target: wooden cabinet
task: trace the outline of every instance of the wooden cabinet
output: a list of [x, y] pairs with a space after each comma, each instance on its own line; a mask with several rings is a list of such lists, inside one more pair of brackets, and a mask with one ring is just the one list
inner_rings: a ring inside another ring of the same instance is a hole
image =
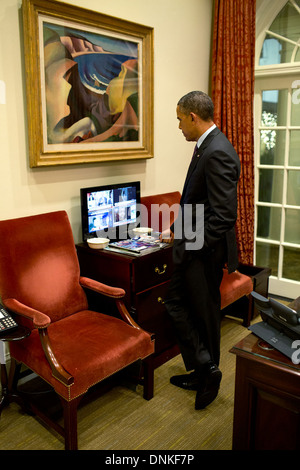
[[289, 359], [251, 333], [230, 350], [236, 355], [236, 374], [233, 433], [233, 450], [300, 450], [300, 364], [295, 364]]
[[125, 303], [132, 316], [143, 329], [155, 334], [155, 353], [153, 357], [153, 367], [156, 368], [179, 353], [171, 323], [165, 308], [164, 303], [173, 267], [172, 258], [172, 248], [168, 247], [145, 255], [136, 256], [100, 250], [90, 249], [87, 244], [81, 243], [76, 246], [80, 265], [81, 275], [89, 277], [112, 286], [121, 287], [126, 291]]

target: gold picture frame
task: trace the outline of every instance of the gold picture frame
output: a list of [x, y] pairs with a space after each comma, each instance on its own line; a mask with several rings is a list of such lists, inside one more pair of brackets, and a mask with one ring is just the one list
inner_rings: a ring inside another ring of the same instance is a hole
[[135, 159], [153, 158], [153, 28], [53, 0], [23, 0], [23, 19], [29, 151], [30, 167], [34, 167]]

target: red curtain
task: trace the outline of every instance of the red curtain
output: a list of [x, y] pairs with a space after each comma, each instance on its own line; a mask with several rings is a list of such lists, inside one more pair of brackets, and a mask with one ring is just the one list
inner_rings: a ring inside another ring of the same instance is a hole
[[238, 188], [238, 217], [236, 229], [240, 263], [253, 264], [254, 226], [254, 120], [253, 112], [254, 90], [255, 21], [255, 0], [215, 0], [214, 9], [212, 64], [212, 97], [215, 107], [215, 123], [229, 139], [238, 153], [241, 163], [241, 175]]

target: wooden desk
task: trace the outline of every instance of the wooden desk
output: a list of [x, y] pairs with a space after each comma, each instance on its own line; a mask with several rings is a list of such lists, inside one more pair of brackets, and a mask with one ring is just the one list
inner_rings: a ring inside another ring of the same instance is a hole
[[145, 255], [137, 256], [106, 251], [90, 249], [86, 243], [81, 243], [76, 246], [80, 265], [81, 275], [89, 277], [112, 286], [120, 287], [125, 290], [125, 304], [136, 322], [147, 331], [155, 334], [155, 354], [151, 356], [152, 366], [156, 368], [178, 354], [179, 350], [173, 331], [170, 319], [164, 306], [164, 302], [173, 268], [171, 246]]
[[229, 351], [236, 355], [236, 374], [233, 435], [233, 450], [291, 450], [300, 449], [300, 365], [293, 364], [291, 360], [269, 346], [262, 340], [251, 333]]

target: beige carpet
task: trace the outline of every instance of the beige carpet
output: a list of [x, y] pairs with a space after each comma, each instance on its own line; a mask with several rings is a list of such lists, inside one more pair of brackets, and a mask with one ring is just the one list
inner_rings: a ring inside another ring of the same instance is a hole
[[[182, 390], [169, 384], [169, 376], [185, 372], [181, 356], [178, 356], [162, 366], [155, 371], [155, 394], [153, 400], [147, 401], [142, 398], [142, 387], [118, 386], [79, 409], [78, 420], [78, 445], [81, 450], [217, 450], [230, 450], [232, 443], [233, 408], [234, 400], [235, 356], [229, 352], [230, 348], [250, 332], [238, 320], [225, 318], [222, 324], [221, 359], [220, 367], [223, 373], [220, 391], [216, 400], [206, 410], [194, 411], [195, 392]], [[46, 428], [37, 418], [23, 414], [17, 404], [13, 403], [3, 410], [0, 422], [0, 450], [55, 450], [64, 449], [63, 439], [55, 433]]]

